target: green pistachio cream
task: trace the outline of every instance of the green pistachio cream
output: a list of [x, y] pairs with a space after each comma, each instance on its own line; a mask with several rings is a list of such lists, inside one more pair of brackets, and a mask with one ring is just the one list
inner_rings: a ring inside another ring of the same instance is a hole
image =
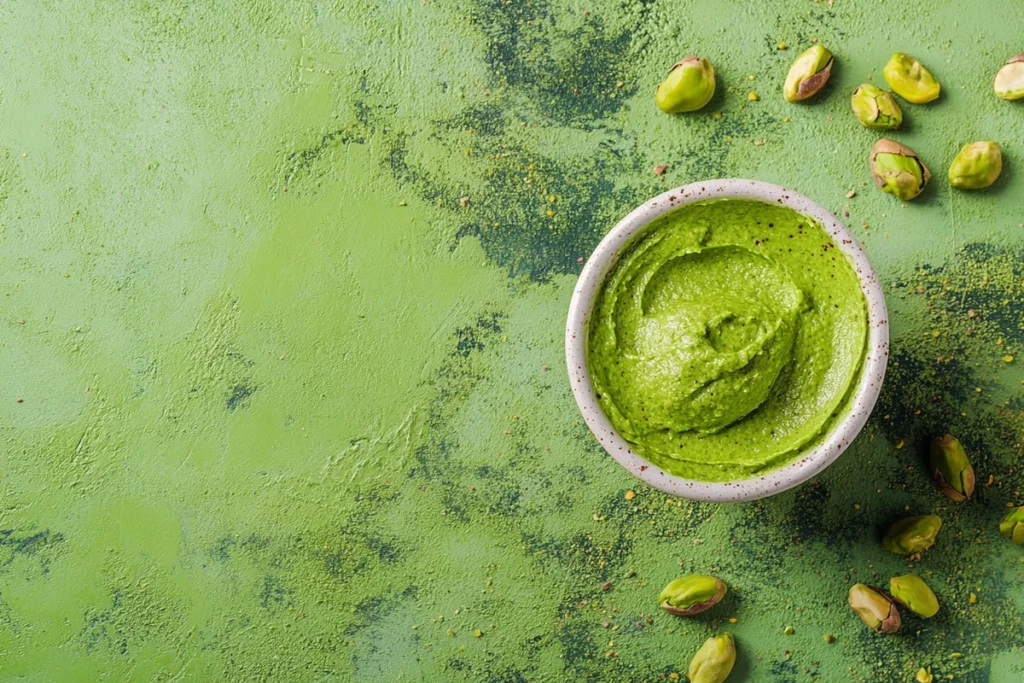
[[674, 475], [709, 482], [749, 478], [785, 464], [815, 445], [844, 412], [860, 373], [867, 337], [866, 303], [854, 268], [819, 223], [790, 209], [757, 201], [724, 199], [688, 204], [658, 219], [627, 247], [601, 286], [588, 328], [588, 362], [598, 398], [612, 424], [640, 455]]

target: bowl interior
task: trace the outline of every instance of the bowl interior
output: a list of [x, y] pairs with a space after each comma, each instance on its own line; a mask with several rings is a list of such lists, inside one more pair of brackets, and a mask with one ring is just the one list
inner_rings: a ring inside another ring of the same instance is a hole
[[[845, 226], [831, 213], [805, 196], [777, 185], [752, 180], [724, 179], [689, 184], [658, 195], [624, 217], [600, 242], [581, 272], [571, 301], [566, 333], [566, 357], [573, 394], [586, 423], [606, 451], [635, 476], [664, 492], [688, 499], [720, 502], [757, 499], [784, 491], [805, 481], [832, 463], [849, 445], [863, 427], [878, 397], [886, 368], [889, 341], [887, 311], [881, 285], [865, 254]], [[809, 217], [821, 224], [850, 262], [858, 276], [867, 305], [868, 337], [861, 371], [845, 412], [819, 442], [790, 463], [751, 478], [729, 482], [708, 482], [686, 479], [665, 471], [633, 451], [608, 420], [598, 402], [590, 377], [587, 361], [587, 331], [595, 297], [622, 250], [655, 219], [684, 205], [710, 199], [747, 199], [785, 206]]]

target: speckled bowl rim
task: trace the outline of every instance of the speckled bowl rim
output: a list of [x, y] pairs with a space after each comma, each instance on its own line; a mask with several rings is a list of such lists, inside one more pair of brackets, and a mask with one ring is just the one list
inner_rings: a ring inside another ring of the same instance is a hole
[[[815, 476], [838, 458], [863, 428], [876, 402], [884, 378], [889, 352], [889, 334], [887, 309], [881, 284], [865, 253], [843, 223], [830, 212], [804, 195], [774, 184], [746, 179], [720, 179], [688, 184], [658, 195], [630, 212], [604, 237], [585, 264], [579, 277], [571, 300], [566, 331], [566, 358], [572, 391], [585, 422], [607, 452], [633, 475], [656, 488], [681, 498], [715, 502], [753, 500], [783, 492]], [[631, 450], [628, 443], [616, 432], [599, 405], [590, 377], [586, 357], [587, 328], [597, 292], [621, 251], [635, 235], [659, 217], [684, 205], [709, 199], [751, 199], [790, 208], [819, 222], [829, 233], [857, 271], [866, 301], [869, 327], [863, 368], [847, 413], [839, 419], [818, 446], [787, 465], [752, 478], [729, 482], [706, 482], [687, 479], [668, 473]]]

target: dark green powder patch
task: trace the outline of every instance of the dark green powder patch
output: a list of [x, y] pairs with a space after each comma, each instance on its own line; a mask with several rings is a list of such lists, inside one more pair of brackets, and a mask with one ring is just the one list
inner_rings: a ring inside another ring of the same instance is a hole
[[499, 89], [507, 88], [528, 101], [542, 113], [561, 124], [588, 127], [618, 111], [635, 91], [635, 81], [626, 87], [634, 32], [628, 28], [610, 29], [599, 15], [555, 8], [545, 0], [523, 0], [509, 3], [504, 0], [477, 0], [468, 15], [487, 37], [486, 61], [491, 73], [492, 87]]
[[[897, 458], [888, 468], [889, 489], [900, 493], [911, 515], [934, 511], [945, 521], [936, 546], [913, 569], [939, 585], [941, 612], [931, 621], [913, 621], [914, 638], [887, 640], [888, 647], [879, 647], [872, 634], [858, 640], [867, 655], [895, 669], [920, 646], [940, 652], [971, 650], [972, 654], [943, 665], [943, 673], [953, 672], [957, 680], [988, 681], [988, 658], [1024, 640], [1024, 623], [990, 558], [1008, 547], [996, 529], [1010, 502], [1019, 504], [1024, 486], [1024, 471], [1019, 467], [1024, 429], [1024, 412], [1015, 392], [1004, 389], [1016, 379], [1019, 352], [1024, 345], [1021, 293], [1024, 288], [1024, 249], [974, 242], [943, 264], [921, 264], [889, 289], [898, 310], [920, 309], [919, 323], [894, 340], [886, 382], [870, 423], [888, 439]], [[948, 432], [963, 442], [979, 481], [972, 501], [949, 504], [936, 490], [926, 464], [929, 440]], [[966, 597], [984, 585], [984, 596], [974, 605]], [[873, 517], [879, 533], [892, 518]], [[972, 634], [965, 645], [963, 632]]]
[[11, 572], [17, 568], [19, 560], [30, 560], [39, 572], [45, 574], [48, 570], [51, 554], [64, 540], [63, 534], [46, 529], [37, 531], [10, 529], [1, 529], [0, 534], [0, 574]]

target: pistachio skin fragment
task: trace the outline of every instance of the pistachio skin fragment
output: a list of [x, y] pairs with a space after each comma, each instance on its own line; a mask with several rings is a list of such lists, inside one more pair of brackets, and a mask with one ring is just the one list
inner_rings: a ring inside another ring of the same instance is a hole
[[662, 608], [670, 613], [681, 616], [690, 616], [704, 612], [720, 602], [726, 594], [728, 589], [726, 584], [718, 578], [707, 575], [694, 574], [676, 579], [668, 584], [659, 595], [659, 601]]
[[903, 200], [913, 199], [921, 192], [931, 178], [930, 172], [913, 150], [891, 139], [883, 138], [877, 141], [871, 150], [870, 163], [872, 175], [876, 185], [885, 192]]
[[714, 68], [708, 60], [697, 56], [689, 56], [678, 62], [672, 67], [667, 77], [658, 87], [656, 93], [656, 104], [665, 113], [680, 113], [696, 111], [705, 106], [713, 97], [716, 87], [716, 80]]
[[883, 75], [893, 92], [909, 102], [921, 104], [935, 100], [939, 97], [941, 89], [940, 83], [934, 77], [921, 63], [909, 55], [901, 52], [893, 54], [883, 71]]
[[935, 515], [925, 515], [906, 518], [893, 523], [886, 532], [883, 538], [883, 546], [892, 553], [900, 555], [908, 555], [923, 552], [934, 545], [936, 537], [942, 526], [942, 519]]
[[934, 593], [926, 583], [919, 577], [913, 574], [907, 574], [901, 576], [891, 577], [890, 582], [890, 593], [896, 602], [924, 618], [931, 618], [939, 611], [939, 603]]
[[691, 683], [724, 683], [733, 669], [736, 659], [736, 652], [734, 639], [731, 633], [726, 632], [718, 636], [709, 638], [698, 651], [689, 665], [688, 674]]
[[960, 442], [949, 433], [935, 439], [930, 443], [930, 464], [937, 486], [948, 499], [957, 502], [961, 502], [972, 496], [975, 488], [975, 473]]
[[991, 186], [998, 178], [1002, 170], [1002, 152], [1001, 147], [998, 143], [991, 141], [977, 141], [965, 145], [951, 164], [948, 174], [949, 181], [952, 186], [959, 189], [980, 189]]
[[898, 631], [902, 623], [899, 611], [895, 603], [878, 588], [858, 583], [851, 587], [848, 598], [849, 605], [866, 625], [877, 633], [894, 633]]
[[902, 111], [891, 93], [869, 83], [864, 83], [855, 90], [851, 97], [851, 107], [858, 121], [866, 128], [881, 130], [893, 130], [899, 128], [903, 120]]
[[1024, 544], [1024, 507], [1017, 507], [1009, 512], [1009, 513], [999, 525], [1000, 532], [1016, 544]]
[[1024, 54], [1018, 54], [1008, 60], [1004, 66], [997, 73], [994, 80], [994, 90], [997, 97], [1010, 101], [1024, 98]]
[[784, 98], [789, 102], [797, 102], [810, 98], [824, 87], [829, 78], [834, 61], [832, 53], [821, 44], [810, 47], [795, 59], [788, 73], [784, 86]]

